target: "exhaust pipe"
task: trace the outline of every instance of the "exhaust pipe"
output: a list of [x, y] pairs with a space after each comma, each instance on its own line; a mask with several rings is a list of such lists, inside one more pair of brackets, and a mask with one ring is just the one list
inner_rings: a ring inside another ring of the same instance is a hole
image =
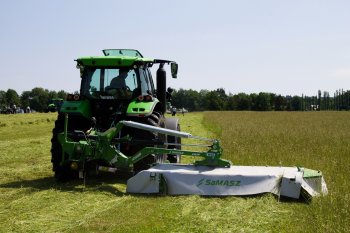
[[166, 112], [166, 72], [164, 68], [164, 63], [160, 63], [159, 67], [157, 71], [157, 78], [156, 76], [157, 82], [157, 97], [158, 99], [161, 103], [161, 110], [163, 114]]

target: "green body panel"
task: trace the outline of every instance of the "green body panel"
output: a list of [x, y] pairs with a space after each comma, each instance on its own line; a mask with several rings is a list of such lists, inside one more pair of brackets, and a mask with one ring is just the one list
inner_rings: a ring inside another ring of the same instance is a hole
[[91, 113], [90, 102], [87, 100], [84, 100], [80, 101], [64, 101], [61, 107], [60, 112], [65, 113], [75, 114], [79, 114], [87, 118], [89, 118], [91, 117]]
[[134, 65], [135, 64], [151, 63], [154, 61], [153, 59], [136, 57], [122, 56], [96, 56], [92, 57], [82, 57], [77, 59], [77, 62], [82, 65], [85, 66], [107, 67], [117, 67], [119, 66], [124, 67], [129, 67]]
[[157, 103], [159, 103], [159, 100], [155, 98], [154, 98], [152, 102], [143, 102], [139, 101], [136, 99], [131, 102], [128, 106], [127, 111], [127, 115], [130, 116], [138, 116], [142, 115], [143, 116], [147, 116], [151, 115]]
[[310, 169], [305, 168], [304, 167], [303, 178], [307, 178], [320, 177], [322, 176], [322, 172], [320, 171], [318, 171]]

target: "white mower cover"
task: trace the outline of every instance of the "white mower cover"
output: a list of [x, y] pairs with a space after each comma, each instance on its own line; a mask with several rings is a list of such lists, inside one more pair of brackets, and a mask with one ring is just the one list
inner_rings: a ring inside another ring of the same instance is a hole
[[127, 181], [127, 193], [161, 193], [162, 185], [166, 184], [166, 194], [173, 195], [185, 195], [189, 194], [215, 196], [236, 195], [240, 196], [267, 193], [271, 193], [282, 196], [299, 199], [301, 192], [308, 197], [312, 197], [318, 195], [327, 193], [327, 188], [322, 175], [310, 177], [304, 177], [304, 169], [295, 167], [275, 167], [253, 166], [232, 166], [229, 168], [214, 168], [205, 166], [201, 166], [174, 164], [159, 164], [149, 169], [142, 171]]

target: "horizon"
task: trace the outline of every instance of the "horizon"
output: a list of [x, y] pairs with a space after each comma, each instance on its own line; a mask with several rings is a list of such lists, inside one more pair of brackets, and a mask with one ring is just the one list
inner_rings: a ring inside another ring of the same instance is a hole
[[[284, 94], [272, 92], [263, 92], [265, 91], [253, 92], [249, 93], [243, 92], [232, 93], [228, 91], [221, 87], [212, 89], [204, 89], [196, 90], [191, 88], [187, 89], [179, 87], [178, 89], [174, 88], [175, 91], [179, 91], [181, 89], [187, 91], [192, 90], [198, 92], [198, 93], [202, 91], [209, 91], [207, 92], [215, 91], [222, 88], [227, 96], [232, 95], [237, 95], [242, 93], [247, 95], [263, 93], [271, 94], [275, 94], [276, 96], [280, 95], [284, 97], [286, 97], [291, 96], [291, 97], [295, 96], [302, 97], [302, 96], [307, 97], [311, 97], [318, 96], [318, 91], [321, 91], [321, 96], [323, 97], [324, 96], [324, 92], [328, 92], [330, 98], [333, 98], [336, 94], [337, 93], [341, 93], [343, 94], [350, 91], [350, 90], [344, 89], [345, 88], [340, 88], [334, 91], [321, 90], [317, 90], [315, 94], [307, 95], [303, 93], [299, 95], [297, 94], [293, 95], [289, 94]], [[41, 88], [45, 90], [59, 92], [59, 91], [63, 91], [69, 94], [79, 93], [79, 91], [77, 90], [71, 92], [64, 90], [52, 90], [47, 88], [41, 87], [35, 87], [29, 90], [24, 90], [21, 92], [11, 88], [9, 88], [5, 90], [0, 89], [0, 91], [5, 91], [5, 92], [10, 89], [15, 90], [19, 97], [24, 93], [22, 92], [31, 91], [35, 88]]]

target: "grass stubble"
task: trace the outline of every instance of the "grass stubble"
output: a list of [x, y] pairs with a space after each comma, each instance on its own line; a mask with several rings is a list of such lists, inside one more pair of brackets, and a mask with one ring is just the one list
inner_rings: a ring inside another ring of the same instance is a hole
[[[56, 183], [51, 170], [50, 155], [50, 143], [51, 133], [56, 114], [0, 115], [0, 232], [315, 232], [348, 232], [349, 208], [349, 148], [350, 128], [348, 121], [350, 114], [345, 112], [292, 113], [220, 112], [207, 112], [186, 114], [180, 117], [182, 130], [200, 136], [221, 139], [224, 149], [224, 157], [239, 165], [256, 165], [293, 166], [298, 165], [321, 170], [324, 174], [329, 190], [329, 196], [316, 198], [309, 204], [297, 202], [280, 201], [271, 194], [245, 198], [240, 197], [210, 198], [195, 196], [172, 196], [130, 195], [125, 193], [125, 181], [109, 175], [98, 178], [87, 179], [85, 186], [81, 180], [64, 183]], [[194, 158], [186, 158], [187, 163]], [[190, 139], [184, 143], [193, 143]]]

